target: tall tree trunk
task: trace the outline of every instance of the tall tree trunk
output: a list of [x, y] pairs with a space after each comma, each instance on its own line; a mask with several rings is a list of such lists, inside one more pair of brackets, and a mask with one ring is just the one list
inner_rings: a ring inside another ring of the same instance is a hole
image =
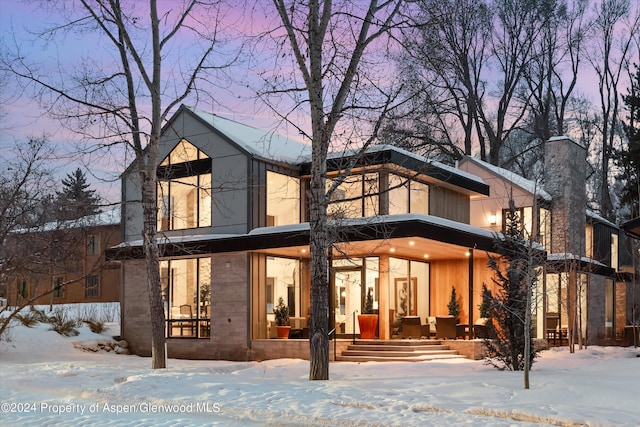
[[328, 335], [329, 315], [328, 251], [330, 250], [328, 227], [326, 215], [325, 190], [325, 180], [326, 162], [314, 153], [312, 164], [310, 196], [311, 196], [310, 211], [310, 231], [311, 239], [310, 243], [311, 279], [310, 358], [310, 367], [309, 380], [329, 380], [329, 339]]

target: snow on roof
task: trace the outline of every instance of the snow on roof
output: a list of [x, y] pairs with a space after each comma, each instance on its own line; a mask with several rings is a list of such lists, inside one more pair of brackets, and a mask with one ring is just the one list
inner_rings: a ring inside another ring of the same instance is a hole
[[[190, 235], [168, 236], [158, 234], [157, 240], [158, 244], [165, 244], [169, 243], [176, 244], [216, 240], [220, 239], [243, 236], [240, 234], [200, 234]], [[114, 249], [121, 249], [131, 247], [143, 247], [143, 242], [142, 238], [137, 240], [132, 240], [121, 243], [112, 247]]]
[[252, 154], [267, 159], [291, 163], [298, 163], [303, 157], [311, 154], [311, 146], [302, 142], [287, 138], [272, 132], [263, 130], [247, 125], [192, 107], [184, 106], [210, 125], [222, 133], [243, 149]]
[[27, 229], [18, 229], [13, 232], [15, 233], [46, 232], [59, 230], [90, 227], [101, 226], [118, 225], [121, 221], [120, 206], [115, 206], [117, 207], [96, 214], [87, 216], [72, 220], [58, 221], [54, 221], [43, 224], [42, 226], [34, 227]]
[[593, 218], [594, 219], [605, 224], [617, 229], [619, 228], [617, 225], [607, 220], [590, 209], [587, 209], [586, 212], [587, 217]]
[[472, 157], [467, 156], [465, 159], [473, 162], [525, 190], [532, 194], [536, 194], [548, 201], [552, 200], [551, 195], [545, 191], [539, 183], [525, 178], [513, 172]]
[[[490, 230], [451, 220], [430, 215], [418, 214], [399, 214], [397, 215], [383, 215], [372, 217], [367, 217], [344, 219], [328, 222], [331, 224], [339, 226], [356, 226], [361, 225], [370, 226], [374, 225], [394, 222], [395, 223], [401, 222], [418, 221], [464, 232], [480, 236], [491, 238], [495, 238], [495, 233]], [[266, 236], [287, 233], [304, 232], [309, 230], [309, 222], [295, 224], [278, 226], [272, 226], [256, 228], [245, 234], [206, 234], [183, 236], [158, 236], [158, 243], [163, 244], [168, 243], [177, 244], [191, 242], [200, 242], [248, 236]], [[141, 240], [121, 242], [113, 248], [142, 247], [143, 241]]]
[[[364, 154], [381, 152], [386, 151], [394, 151], [403, 155], [417, 160], [454, 174], [482, 184], [486, 184], [480, 177], [440, 162], [392, 145], [384, 144], [369, 145], [364, 151]], [[332, 159], [354, 156], [360, 153], [361, 148], [354, 148], [341, 151], [336, 151], [328, 153], [327, 158]], [[304, 160], [308, 162], [311, 161], [310, 155]]]
[[573, 142], [576, 143], [576, 141], [571, 137], [567, 135], [561, 135], [559, 136], [553, 136], [548, 139], [548, 141], [555, 141], [568, 140]]
[[581, 256], [570, 253], [556, 253], [552, 254], [547, 254], [547, 261], [561, 261], [574, 260], [578, 260], [585, 263], [602, 266], [604, 267], [608, 267], [607, 265], [600, 262], [591, 258], [585, 256]]
[[[251, 154], [267, 159], [290, 163], [311, 162], [311, 146], [302, 142], [284, 137], [273, 132], [263, 130], [228, 119], [193, 107], [184, 106], [199, 117], [225, 135], [235, 143]], [[364, 153], [372, 153], [390, 150], [432, 165], [456, 175], [484, 184], [481, 178], [474, 175], [442, 163], [391, 145], [381, 144], [368, 146]], [[357, 155], [361, 148], [355, 148], [348, 150], [335, 151], [328, 154], [328, 159]]]

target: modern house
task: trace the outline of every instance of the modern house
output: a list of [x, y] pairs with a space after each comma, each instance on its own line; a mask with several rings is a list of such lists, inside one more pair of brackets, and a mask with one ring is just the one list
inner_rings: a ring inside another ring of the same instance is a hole
[[113, 210], [73, 220], [51, 222], [37, 228], [13, 231], [6, 239], [6, 254], [13, 259], [11, 272], [4, 278], [3, 289], [9, 306], [21, 306], [31, 300], [30, 304], [39, 305], [79, 303], [119, 302], [120, 282], [120, 264], [116, 262], [105, 262], [105, 250], [120, 243], [120, 209]]
[[[309, 345], [303, 334], [310, 312], [309, 233], [307, 196], [310, 174], [310, 146], [183, 105], [162, 130], [158, 173], [158, 224], [168, 352], [170, 357], [245, 360], [285, 357], [308, 357]], [[391, 146], [380, 145], [359, 154], [333, 153], [328, 162], [328, 187], [345, 168], [347, 162], [353, 160], [349, 175], [338, 185], [328, 211], [334, 233], [330, 270], [330, 325], [335, 325], [338, 336], [360, 333], [354, 316], [362, 310], [367, 294], [371, 293], [379, 320], [377, 336], [381, 341], [396, 338], [403, 318], [418, 317], [423, 324], [428, 316], [444, 316], [454, 287], [461, 307], [459, 323], [472, 324], [479, 316], [482, 284], [492, 285], [493, 272], [487, 267], [505, 200], [493, 196], [499, 187], [490, 180], [490, 172], [470, 160], [457, 169]], [[140, 236], [142, 224], [138, 179], [134, 163], [122, 175], [122, 244], [109, 250], [108, 257], [122, 262], [122, 333], [134, 354], [150, 355], [151, 339], [145, 263]], [[293, 327], [302, 339], [274, 340], [274, 306], [281, 297], [288, 306]], [[523, 191], [522, 214], [532, 216], [533, 199], [544, 201], [535, 214], [545, 216], [556, 207], [547, 193]], [[560, 317], [562, 294], [554, 301], [547, 291], [546, 303], [537, 309], [536, 336], [546, 338], [545, 312], [556, 306]], [[613, 276], [613, 267], [589, 261], [588, 266], [596, 266], [603, 282]], [[581, 204], [582, 236], [586, 227], [585, 204]], [[606, 335], [604, 313], [598, 331], [594, 336]], [[548, 227], [545, 236], [553, 235], [553, 227], [542, 221], [539, 226]], [[585, 254], [577, 249], [565, 252]], [[599, 297], [592, 291], [586, 297]]]

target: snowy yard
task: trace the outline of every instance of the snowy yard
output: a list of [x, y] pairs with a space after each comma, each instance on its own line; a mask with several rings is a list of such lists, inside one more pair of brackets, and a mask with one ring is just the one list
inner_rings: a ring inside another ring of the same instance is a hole
[[330, 369], [331, 381], [308, 382], [308, 361], [286, 359], [261, 362], [197, 361], [170, 359], [167, 370], [150, 370], [150, 359], [104, 352], [88, 352], [77, 349], [74, 344], [94, 344], [108, 339], [119, 332], [116, 324], [111, 324], [111, 330], [101, 335], [94, 334], [86, 327], [80, 328], [80, 335], [68, 338], [49, 330], [49, 325], [39, 324], [30, 329], [17, 324], [9, 332], [9, 341], [0, 341], [0, 399], [2, 406], [0, 421], [3, 426], [83, 426], [96, 425], [119, 426], [203, 426], [445, 426], [470, 425], [514, 426], [543, 425], [636, 426], [640, 424], [640, 350], [631, 348], [593, 347], [571, 354], [564, 348], [545, 351], [531, 371], [531, 390], [523, 390], [522, 373], [500, 372], [478, 361], [460, 360], [412, 363], [332, 363]]

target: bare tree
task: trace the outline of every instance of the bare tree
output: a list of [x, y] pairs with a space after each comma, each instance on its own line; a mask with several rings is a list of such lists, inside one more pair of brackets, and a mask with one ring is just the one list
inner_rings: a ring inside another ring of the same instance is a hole
[[[296, 72], [290, 86], [278, 81], [271, 93], [288, 94], [299, 109], [302, 103], [308, 109], [311, 132], [305, 135], [311, 140], [312, 150], [310, 186], [308, 192], [309, 204], [311, 277], [310, 380], [325, 380], [329, 378], [329, 294], [328, 261], [331, 248], [331, 233], [327, 218], [327, 209], [332, 193], [342, 180], [334, 180], [328, 190], [326, 181], [328, 149], [343, 148], [350, 144], [368, 145], [375, 139], [381, 120], [389, 109], [390, 97], [383, 89], [388, 83], [381, 74], [383, 67], [371, 59], [373, 45], [384, 52], [386, 46], [384, 36], [389, 32], [399, 14], [402, 2], [398, 0], [380, 2], [373, 0], [363, 5], [347, 1], [331, 2], [273, 0], [281, 23], [280, 30], [286, 34], [284, 38], [291, 50], [279, 52], [279, 56], [290, 57]], [[300, 77], [302, 81], [298, 85], [295, 79]], [[281, 33], [271, 32], [274, 37]], [[359, 156], [353, 156], [354, 163]]]
[[134, 166], [137, 170], [144, 221], [142, 233], [146, 261], [152, 335], [152, 368], [166, 368], [164, 337], [165, 321], [161, 293], [159, 266], [159, 248], [157, 242], [157, 209], [156, 205], [158, 150], [162, 125], [169, 113], [192, 93], [199, 94], [204, 83], [202, 79], [206, 72], [219, 72], [210, 79], [215, 81], [231, 62], [220, 60], [217, 50], [222, 42], [224, 9], [221, 1], [186, 0], [163, 5], [164, 9], [154, 0], [148, 2], [117, 0], [80, 0], [73, 3], [62, 0], [42, 2], [42, 7], [50, 8], [53, 16], [60, 16], [64, 22], [38, 33], [39, 38], [47, 42], [61, 40], [68, 34], [96, 35], [101, 43], [101, 50], [110, 52], [112, 61], [108, 65], [101, 63], [102, 59], [92, 55], [79, 64], [75, 71], [66, 72], [67, 64], [60, 64], [60, 74], [48, 75], [27, 61], [28, 55], [19, 51], [19, 43], [13, 56], [2, 59], [3, 66], [27, 83], [36, 86], [41, 104], [66, 126], [104, 148], [124, 142], [135, 154]]
[[[55, 191], [55, 182], [47, 166], [51, 159], [52, 154], [46, 138], [35, 138], [23, 143], [17, 143], [13, 152], [7, 148], [0, 162], [0, 261], [0, 291], [13, 306], [9, 313], [0, 324], [0, 336], [4, 333], [13, 318], [19, 314], [21, 310], [45, 296], [50, 295], [59, 289], [53, 288], [50, 279], [51, 273], [77, 272], [82, 253], [86, 242], [86, 236], [79, 229], [76, 221], [55, 220], [55, 207], [52, 202]], [[29, 289], [23, 289], [24, 294], [20, 294], [17, 283], [22, 278], [30, 278]], [[77, 283], [82, 283], [83, 276], [58, 284], [62, 288]], [[85, 273], [90, 274], [98, 268], [97, 264], [94, 268], [90, 268]]]
[[413, 25], [405, 32], [403, 39], [404, 49], [399, 60], [402, 79], [406, 82], [407, 90], [415, 93], [415, 97], [409, 106], [411, 117], [408, 127], [414, 132], [408, 132], [415, 138], [415, 129], [427, 128], [425, 144], [444, 145], [439, 151], [450, 152], [450, 157], [459, 158], [460, 146], [466, 155], [471, 155], [473, 141], [478, 135], [478, 104], [483, 102], [486, 83], [482, 78], [489, 55], [488, 46], [491, 26], [490, 6], [486, 1], [456, 0], [439, 1], [433, 0], [423, 0], [418, 3]]
[[594, 32], [588, 59], [597, 75], [598, 81], [598, 89], [601, 119], [601, 147], [599, 171], [599, 197], [601, 214], [606, 218], [612, 219], [613, 213], [613, 204], [609, 188], [609, 181], [610, 169], [616, 143], [622, 131], [619, 116], [620, 93], [619, 84], [624, 72], [630, 69], [629, 59], [639, 52], [637, 42], [634, 37], [640, 30], [640, 9], [636, 5], [633, 9], [629, 0], [602, 0], [600, 4], [595, 6], [595, 16], [592, 26]]

